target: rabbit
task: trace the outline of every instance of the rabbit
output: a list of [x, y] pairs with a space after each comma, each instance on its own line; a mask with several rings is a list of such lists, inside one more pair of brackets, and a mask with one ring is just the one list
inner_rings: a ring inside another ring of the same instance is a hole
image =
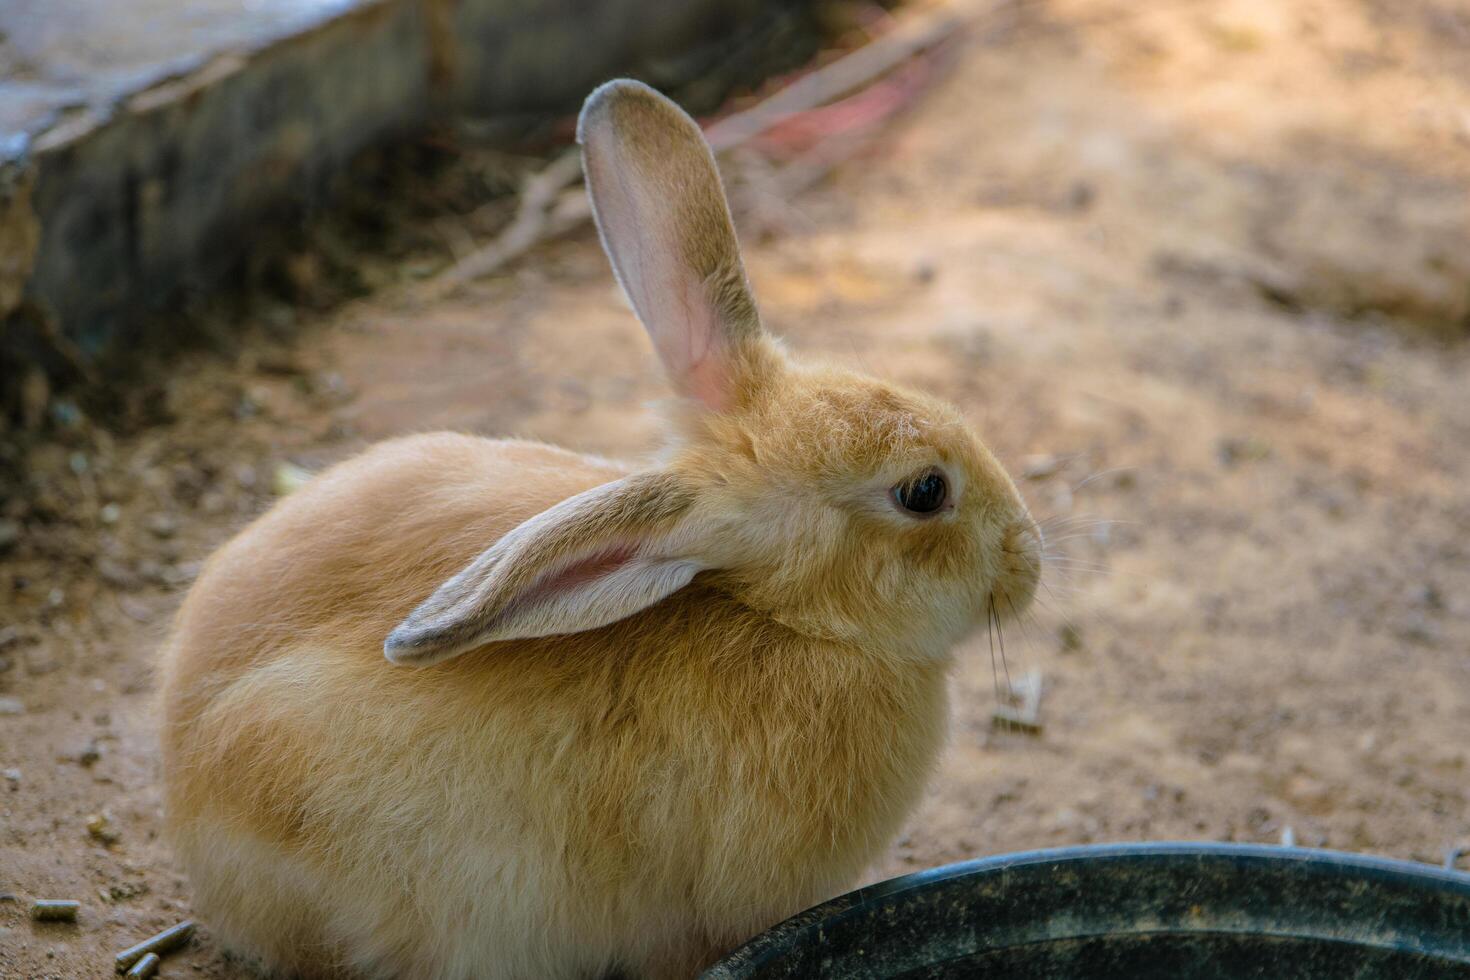
[[761, 327], [713, 156], [693, 119], [649, 86], [619, 79], [592, 92], [577, 123], [589, 191], [604, 252], [672, 383], [662, 455], [637, 467], [545, 445], [440, 432], [393, 439], [322, 472], [253, 523], [211, 557], [182, 606], [162, 654], [163, 770], [168, 835], [194, 890], [196, 911], [222, 943], [270, 974], [428, 979], [689, 978], [750, 936], [847, 888], [882, 851], [918, 801], [947, 735], [947, 679], [956, 643], [991, 615], [1024, 609], [1039, 582], [1041, 535], [1010, 478], [952, 406], [844, 369], [800, 363]]

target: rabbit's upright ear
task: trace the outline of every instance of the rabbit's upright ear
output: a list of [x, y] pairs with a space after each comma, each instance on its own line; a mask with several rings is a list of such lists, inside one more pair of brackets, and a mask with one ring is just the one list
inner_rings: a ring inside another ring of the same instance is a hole
[[652, 472], [633, 475], [574, 496], [517, 526], [436, 591], [391, 632], [385, 643], [385, 655], [396, 664], [428, 665], [491, 642], [579, 632], [615, 622], [653, 604], [686, 585], [710, 560], [712, 532], [691, 517], [693, 495], [670, 473]]
[[696, 123], [674, 103], [642, 83], [622, 79], [602, 85], [586, 100], [577, 125], [588, 189], [604, 249], [631, 304], [648, 331], [677, 391], [719, 412], [732, 403], [742, 364], [742, 347], [761, 332], [759, 316], [747, 282], [731, 217], [712, 153]]

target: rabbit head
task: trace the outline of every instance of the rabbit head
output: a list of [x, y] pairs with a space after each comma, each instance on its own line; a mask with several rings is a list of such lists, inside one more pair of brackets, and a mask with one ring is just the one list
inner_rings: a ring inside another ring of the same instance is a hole
[[514, 529], [446, 583], [391, 633], [384, 648], [394, 662], [425, 664], [497, 641], [579, 632], [621, 620], [684, 587], [697, 575], [782, 626], [813, 636], [912, 657], [944, 657], [955, 642], [991, 615], [1010, 616], [1030, 602], [1040, 569], [1040, 534], [1006, 473], [955, 409], [933, 398], [844, 370], [798, 363], [761, 326], [713, 156], [694, 121], [670, 101], [641, 83], [617, 80], [598, 89], [586, 102], [578, 126], [588, 187], [604, 249], [636, 314], [644, 324], [679, 397], [669, 410], [669, 446], [660, 465], [567, 499]]

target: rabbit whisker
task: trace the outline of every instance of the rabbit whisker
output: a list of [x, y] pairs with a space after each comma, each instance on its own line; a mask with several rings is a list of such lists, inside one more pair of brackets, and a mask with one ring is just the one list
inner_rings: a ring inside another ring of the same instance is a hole
[[1072, 492], [1076, 493], [1090, 484], [1100, 479], [1113, 474], [1135, 472], [1137, 468], [1129, 466], [1111, 468], [1094, 473], [1085, 478], [1079, 483], [1072, 487]]
[[987, 607], [987, 634], [989, 642], [992, 666], [994, 692], [998, 701], [1001, 697], [999, 674], [995, 652], [995, 627], [994, 600], [993, 594], [988, 598]]
[[991, 606], [998, 642], [1002, 667], [1005, 675], [1007, 695], [1014, 695], [1014, 689], [1009, 670], [1004, 640], [1004, 629], [998, 613], [994, 612], [994, 600], [992, 596]]

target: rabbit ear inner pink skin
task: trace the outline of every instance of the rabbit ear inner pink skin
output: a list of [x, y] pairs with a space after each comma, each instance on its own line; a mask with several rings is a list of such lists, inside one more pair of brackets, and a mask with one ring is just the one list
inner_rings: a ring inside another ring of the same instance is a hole
[[588, 99], [577, 124], [589, 194], [603, 246], [630, 302], [649, 333], [676, 390], [716, 411], [729, 406], [744, 345], [761, 334], [759, 316], [751, 294], [715, 161], [696, 123], [676, 105], [641, 83], [621, 79], [600, 87]]
[[670, 474], [644, 473], [600, 486], [568, 499], [518, 526], [447, 582], [396, 627], [385, 642], [386, 657], [398, 664], [427, 665], [491, 642], [579, 632], [609, 624], [650, 606], [686, 585], [709, 560], [708, 534], [689, 515], [692, 498]]
[[[912, 813], [944, 742], [953, 644], [988, 618], [1024, 610], [1038, 582], [1040, 538], [1011, 480], [955, 409], [930, 397], [848, 371], [794, 361], [760, 326], [713, 161], [689, 117], [646, 86], [617, 81], [592, 94], [578, 127], [601, 234], [616, 271], [676, 390], [660, 461], [641, 470], [540, 444], [439, 433], [388, 441], [332, 468], [275, 506], [212, 556], [189, 592], [162, 657], [163, 763], [169, 835], [194, 887], [195, 909], [220, 941], [285, 973], [444, 980], [566, 979], [618, 973], [661, 980], [688, 978], [750, 935], [851, 886]], [[944, 500], [923, 514], [905, 508], [894, 487], [940, 473]]]

